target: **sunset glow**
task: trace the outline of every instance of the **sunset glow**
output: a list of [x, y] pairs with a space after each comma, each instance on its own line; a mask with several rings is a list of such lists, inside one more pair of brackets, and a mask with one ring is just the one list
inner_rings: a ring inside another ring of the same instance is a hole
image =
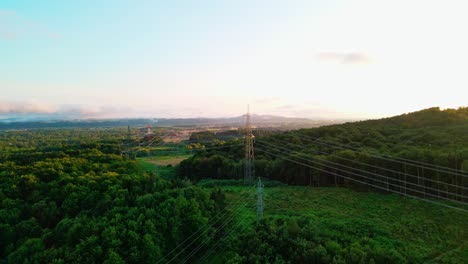
[[0, 6], [0, 117], [30, 114], [54, 114], [71, 118], [233, 116], [241, 114], [249, 102], [255, 113], [316, 118], [363, 118], [388, 116], [435, 106], [446, 108], [466, 105], [468, 96], [468, 77], [466, 73], [468, 58], [468, 40], [464, 33], [468, 22], [466, 2], [461, 1], [355, 1], [219, 1], [173, 1], [163, 4], [158, 1], [131, 2], [125, 1], [79, 1], [80, 5], [66, 1], [1, 1]]

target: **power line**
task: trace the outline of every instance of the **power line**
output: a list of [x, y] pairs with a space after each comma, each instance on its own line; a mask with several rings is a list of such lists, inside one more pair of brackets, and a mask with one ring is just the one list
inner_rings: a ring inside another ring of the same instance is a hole
[[[410, 165], [416, 167], [424, 168], [445, 173], [453, 174], [454, 175], [463, 176], [467, 177], [464, 173], [468, 173], [462, 170], [459, 170], [447, 167], [409, 159], [401, 158], [385, 154], [385, 155], [379, 154], [381, 153], [372, 152], [368, 154], [373, 157], [381, 159], [398, 163], [402, 163], [407, 164], [403, 161], [414, 163], [417, 164], [409, 164]], [[307, 139], [312, 140], [317, 143], [340, 149], [350, 149], [358, 151], [362, 151], [362, 149], [350, 146], [349, 145], [325, 140], [319, 137], [315, 138], [305, 135], [296, 133], [292, 135], [297, 135]]]
[[[261, 151], [280, 158], [293, 162], [297, 164], [301, 165], [321, 171], [330, 174], [343, 178], [363, 184], [387, 191], [393, 192], [399, 194], [410, 197], [420, 200], [432, 203], [450, 208], [458, 210], [465, 212], [468, 212], [468, 210], [459, 207], [453, 206], [446, 204], [437, 202], [432, 200], [426, 199], [416, 196], [394, 190], [389, 189], [360, 180], [341, 175], [337, 173], [329, 171], [324, 170], [317, 167], [311, 166], [313, 165], [302, 163], [304, 162], [297, 161], [287, 157], [284, 157], [284, 153], [281, 154], [283, 155], [276, 154], [261, 148], [256, 148]], [[373, 179], [363, 176], [361, 177], [366, 178], [370, 180], [372, 180]]]
[[250, 108], [248, 105], [248, 110], [246, 116], [245, 114], [246, 119], [246, 123], [245, 130], [246, 128], [245, 143], [245, 163], [244, 182], [247, 184], [251, 184], [255, 176], [254, 165], [254, 149], [253, 145], [254, 137], [252, 133], [251, 120], [250, 112]]
[[[186, 152], [184, 153], [195, 151], [204, 151], [216, 149], [220, 149], [225, 148], [239, 146], [243, 144], [241, 143], [237, 143], [239, 144], [232, 144], [219, 146], [215, 147], [201, 148], [197, 149], [197, 148], [192, 149], [176, 150], [172, 149], [164, 150], [153, 150], [154, 151], [166, 153], [177, 153]], [[150, 151], [152, 150], [148, 148], [150, 147], [145, 147], [147, 148], [141, 148], [137, 150], [136, 149], [128, 151], [124, 151], [121, 153], [133, 152], [137, 152], [137, 153], [144, 150], [148, 150]], [[162, 146], [162, 144], [158, 145], [155, 145], [154, 147], [158, 146]]]
[[[163, 257], [156, 263], [159, 263], [165, 259], [171, 254], [182, 246], [189, 240], [193, 237], [198, 234], [202, 231], [204, 232], [208, 230], [210, 226], [212, 226], [216, 223], [220, 221], [223, 217], [227, 215], [228, 211], [228, 207], [225, 207], [224, 209], [217, 213], [218, 214], [211, 219], [215, 219], [215, 222], [211, 221], [211, 223], [207, 223], [203, 225], [195, 232], [190, 236], [188, 237], [182, 242]], [[254, 189], [255, 185], [251, 186], [241, 194], [242, 198], [233, 205], [237, 208], [242, 201], [246, 199], [246, 197], [243, 197], [245, 195], [250, 191]], [[195, 242], [200, 236], [198, 235], [192, 242], [180, 251], [178, 255], [182, 252], [189, 246]], [[173, 259], [178, 256], [176, 255], [171, 259], [168, 263]], [[221, 214], [224, 212], [223, 216]]]
[[231, 144], [225, 145], [214, 147], [203, 148], [197, 149], [196, 148], [192, 150], [204, 150], [219, 149], [228, 147], [237, 146], [243, 145], [243, 143], [238, 143], [236, 144]]
[[256, 213], [257, 221], [259, 221], [263, 216], [264, 207], [263, 192], [263, 187], [264, 187], [260, 177], [258, 178], [257, 191], [257, 196]]
[[217, 141], [222, 141], [226, 142], [233, 141], [239, 141], [244, 137], [242, 136], [237, 136], [232, 138], [226, 139], [221, 139], [217, 138], [209, 139], [189, 140], [184, 140], [185, 142], [183, 143], [189, 143], [187, 144], [196, 143], [215, 143]]
[[[329, 171], [324, 170], [317, 167], [311, 166], [313, 165], [303, 163], [299, 161], [293, 160], [289, 158], [285, 157], [279, 155], [263, 149], [261, 148], [256, 148], [261, 151], [277, 157], [286, 160], [293, 162], [297, 164], [305, 166], [314, 169], [343, 178], [377, 188], [387, 191], [393, 192], [399, 194], [417, 199], [429, 202], [447, 207], [454, 209], [460, 210], [466, 212], [468, 212], [468, 210], [461, 208], [445, 204], [430, 200], [411, 195], [401, 192], [376, 185], [371, 184], [367, 182], [345, 176]], [[371, 180], [373, 180], [367, 177], [363, 177]]]
[[[380, 182], [387, 185], [387, 190], [389, 185], [400, 188], [403, 186], [392, 183], [389, 183], [388, 180], [393, 180], [401, 182], [406, 183], [406, 182], [396, 179], [390, 178], [387, 176], [377, 174], [365, 171], [351, 167], [337, 163], [329, 161], [319, 159], [312, 156], [312, 159], [333, 164], [342, 167], [374, 175], [378, 177], [383, 178], [387, 180], [387, 182], [382, 181], [374, 178], [370, 178], [359, 174], [335, 167], [332, 165], [327, 165], [316, 161], [308, 160], [309, 161], [319, 165], [338, 170], [355, 175], [358, 177], [363, 177], [375, 181]], [[405, 187], [406, 190], [410, 190], [419, 193], [441, 199], [465, 205], [468, 205], [468, 203], [461, 201], [455, 200], [437, 195], [420, 191], [412, 188]], [[282, 147], [275, 146], [273, 147], [279, 148], [286, 149]], [[269, 147], [263, 143], [266, 148], [272, 149]], [[291, 151], [289, 148], [285, 150]], [[434, 189], [435, 191], [439, 191], [438, 189]], [[302, 159], [302, 157], [297, 157]], [[422, 187], [424, 186], [419, 186]]]
[[[384, 154], [374, 154], [369, 156], [397, 163], [408, 165], [415, 167], [427, 169], [443, 173], [445, 173], [457, 176], [468, 177], [468, 175], [464, 175], [464, 173], [468, 173], [461, 170], [457, 170], [452, 168], [440, 166], [419, 161], [396, 157]], [[336, 148], [343, 149], [347, 148], [332, 145], [326, 142], [322, 139], [318, 139], [317, 143], [322, 144]], [[361, 149], [356, 148], [348, 147], [351, 149], [358, 151]], [[338, 143], [333, 143], [336, 144]]]
[[225, 236], [225, 237], [217, 242], [212, 249], [208, 250], [199, 260], [200, 263], [205, 263], [205, 259], [206, 261], [210, 255], [211, 256], [216, 249], [225, 242], [234, 231], [236, 231], [236, 228], [240, 226], [242, 227], [240, 231], [243, 231], [246, 227], [246, 225], [241, 225], [244, 224], [248, 218], [245, 218], [235, 224], [235, 225]]
[[[274, 140], [279, 141], [285, 144], [293, 145], [306, 150], [338, 158], [344, 160], [379, 169], [394, 173], [396, 173], [404, 176], [408, 176], [414, 179], [418, 179], [419, 180], [418, 176], [386, 168], [366, 163], [351, 159], [346, 158], [333, 154], [327, 153], [322, 151], [316, 150], [300, 145], [289, 142], [282, 140], [276, 139]], [[452, 184], [445, 182], [433, 180], [431, 179], [424, 178], [423, 177], [424, 181], [434, 182], [432, 183], [442, 184], [456, 188], [467, 190], [468, 190], [468, 187], [461, 186]], [[259, 142], [268, 143], [270, 143], [264, 140], [258, 140]], [[423, 186], [424, 188], [431, 189], [431, 187], [427, 187], [423, 185], [417, 185], [419, 186]], [[449, 193], [457, 196], [460, 194], [457, 194]], [[408, 184], [412, 184], [414, 183], [408, 182]], [[437, 189], [435, 190], [439, 191], [443, 190]], [[371, 174], [373, 173], [371, 172], [367, 172]], [[326, 162], [330, 162], [332, 161], [328, 161]], [[466, 198], [468, 198], [468, 197], [464, 196]]]
[[[241, 212], [241, 208], [248, 204], [251, 201], [247, 201], [236, 209], [234, 213], [229, 217], [227, 221], [226, 221], [211, 234], [211, 236], [210, 236], [202, 242], [193, 250], [189, 253], [189, 255], [184, 258], [180, 263], [184, 263], [190, 259], [192, 257], [209, 241], [222, 229], [234, 219], [236, 215], [237, 215]], [[168, 264], [171, 260], [168, 263], [167, 261]]]
[[[162, 258], [158, 263], [165, 259], [166, 258], [190, 239], [202, 231], [203, 228], [205, 228], [204, 232], [208, 230], [210, 226], [214, 225], [215, 224], [220, 221], [223, 217], [227, 215], [229, 212], [227, 207], [224, 208], [224, 209], [220, 211], [217, 215], [213, 217], [213, 219], [217, 219], [208, 226], [205, 226], [209, 223], [207, 223], [199, 228], [197, 232], [193, 233], [190, 237], [187, 238], [181, 243]], [[238, 207], [241, 203], [243, 201], [246, 199], [245, 195], [255, 187], [255, 185], [251, 185], [249, 189], [245, 190], [243, 194], [241, 195], [241, 199], [236, 202], [234, 206]], [[184, 248], [182, 250], [178, 255], [197, 240], [200, 236], [198, 235], [196, 239], [194, 240]], [[221, 214], [222, 212], [226, 212], [222, 215]], [[173, 257], [177, 257], [177, 255]]]
[[167, 153], [168, 152], [181, 152], [200, 151], [204, 151], [209, 150], [226, 148], [231, 147], [244, 145], [241, 143], [237, 143], [239, 144], [232, 144], [219, 146], [213, 147], [201, 148], [185, 149], [178, 149], [178, 150], [173, 148], [169, 149], [158, 149], [155, 151]]

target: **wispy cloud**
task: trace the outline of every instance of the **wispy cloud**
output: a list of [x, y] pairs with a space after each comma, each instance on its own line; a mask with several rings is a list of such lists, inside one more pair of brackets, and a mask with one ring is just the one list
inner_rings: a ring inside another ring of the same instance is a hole
[[0, 102], [0, 114], [39, 114], [52, 113], [56, 112], [57, 109], [51, 105], [35, 102]]
[[276, 107], [276, 109], [281, 110], [289, 110], [297, 108], [297, 106], [295, 105], [289, 104], [291, 105], [283, 105]]
[[349, 120], [357, 118], [367, 117], [365, 114], [352, 112], [341, 111], [333, 109], [324, 105], [313, 102], [301, 102], [303, 103], [291, 104], [285, 104], [271, 107], [266, 109], [262, 109], [261, 114], [275, 115], [280, 116], [295, 117], [299, 117], [320, 120], [328, 120], [333, 119], [340, 120], [344, 119]]
[[93, 118], [110, 118], [119, 116], [126, 117], [135, 109], [123, 107], [101, 106], [87, 105], [60, 105], [60, 106], [44, 103], [33, 101], [0, 101], [0, 117], [25, 116], [34, 116], [38, 115], [40, 116], [57, 117], [66, 119]]
[[264, 97], [266, 98], [262, 98], [255, 100], [255, 104], [269, 104], [281, 102], [281, 98], [277, 97]]
[[120, 116], [127, 117], [129, 112], [133, 111], [133, 109], [122, 107], [103, 106], [87, 105], [65, 105], [58, 108], [57, 113], [58, 114], [65, 116], [69, 118], [108, 118]]
[[30, 20], [21, 16], [14, 11], [10, 10], [0, 9], [0, 38], [7, 40], [14, 40], [20, 37], [24, 36], [31, 35], [52, 39], [56, 39], [60, 37], [60, 35], [52, 31], [38, 22]]
[[15, 14], [15, 12], [10, 10], [0, 9], [0, 18], [11, 16], [14, 16]]
[[335, 62], [345, 64], [366, 64], [372, 62], [372, 58], [368, 55], [364, 53], [354, 52], [322, 52], [317, 54], [316, 58], [321, 61]]

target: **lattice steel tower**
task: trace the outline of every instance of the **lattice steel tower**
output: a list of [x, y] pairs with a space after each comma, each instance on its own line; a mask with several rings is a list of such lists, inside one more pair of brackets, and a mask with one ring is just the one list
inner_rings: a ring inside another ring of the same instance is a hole
[[264, 187], [260, 177], [258, 178], [257, 191], [257, 205], [256, 203], [257, 209], [257, 220], [260, 220], [263, 216], [264, 207], [263, 192], [263, 187]]
[[254, 163], [254, 148], [253, 146], [254, 142], [254, 138], [255, 138], [252, 132], [251, 121], [250, 110], [248, 105], [248, 111], [246, 115], [245, 114], [246, 120], [246, 124], [245, 128], [246, 132], [245, 141], [245, 166], [244, 179], [244, 183], [247, 184], [251, 185], [255, 176]]

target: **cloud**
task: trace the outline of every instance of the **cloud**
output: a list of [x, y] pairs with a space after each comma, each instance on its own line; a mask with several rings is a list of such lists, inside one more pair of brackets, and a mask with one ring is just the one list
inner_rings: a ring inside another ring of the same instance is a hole
[[331, 62], [335, 62], [343, 64], [366, 64], [372, 62], [372, 58], [368, 55], [363, 53], [355, 52], [322, 52], [318, 54], [317, 54], [316, 58], [321, 61]]
[[128, 114], [134, 112], [134, 109], [123, 107], [104, 106], [84, 105], [54, 105], [32, 101], [0, 101], [0, 117], [5, 118], [5, 117], [26, 116], [36, 116], [52, 118], [67, 119], [92, 118], [105, 118], [124, 117], [128, 117]]
[[276, 109], [281, 110], [289, 110], [297, 108], [297, 106], [295, 105], [289, 104], [291, 105], [284, 105], [277, 107], [276, 108]]
[[0, 19], [5, 18], [3, 17], [14, 16], [16, 13], [14, 11], [8, 10], [0, 9]]
[[0, 102], [0, 114], [48, 114], [56, 112], [56, 108], [50, 105], [41, 103], [33, 102]]
[[57, 113], [68, 118], [112, 118], [120, 116], [124, 117], [128, 117], [128, 113], [132, 112], [134, 110], [129, 108], [123, 107], [102, 106], [88, 105], [64, 105], [58, 108]]
[[262, 114], [292, 117], [307, 118], [317, 120], [351, 120], [365, 118], [363, 119], [369, 118], [369, 114], [354, 112], [346, 111], [342, 111], [320, 104], [313, 102], [300, 102], [296, 103], [286, 104], [263, 109], [258, 113]]
[[17, 39], [22, 36], [26, 36], [30, 35], [37, 36], [50, 39], [56, 39], [60, 37], [60, 35], [50, 30], [39, 23], [26, 18], [22, 17], [15, 12], [10, 10], [0, 9], [0, 39], [11, 40]]
[[254, 101], [255, 104], [269, 104], [281, 102], [281, 98], [279, 97], [264, 97], [266, 98], [261, 98]]

